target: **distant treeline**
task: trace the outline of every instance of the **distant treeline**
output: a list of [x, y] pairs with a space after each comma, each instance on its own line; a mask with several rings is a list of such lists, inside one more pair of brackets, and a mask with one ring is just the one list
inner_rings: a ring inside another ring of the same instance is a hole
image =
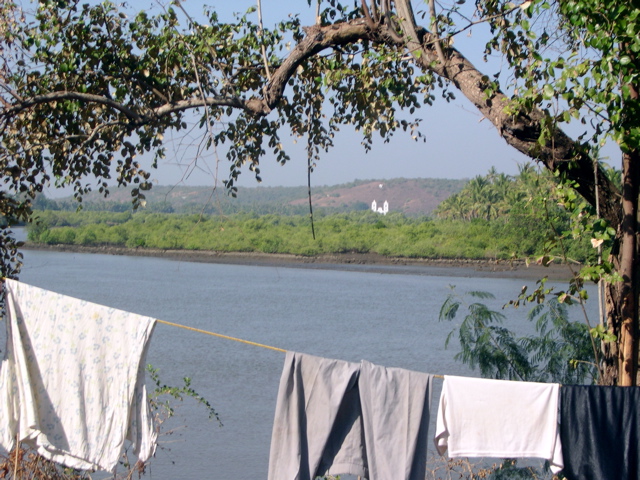
[[[144, 211], [151, 213], [212, 214], [228, 215], [245, 212], [251, 212], [259, 214], [302, 215], [308, 211], [308, 205], [291, 205], [286, 203], [301, 197], [275, 196], [269, 197], [268, 201], [260, 201], [260, 195], [253, 193], [246, 195], [244, 191], [240, 200], [230, 197], [225, 193], [215, 196], [207, 189], [200, 187], [193, 187], [198, 195], [182, 198], [164, 198], [156, 190], [167, 190], [167, 187], [154, 187], [153, 194], [145, 193], [150, 199], [145, 202]], [[130, 198], [117, 200], [102, 198], [94, 193], [84, 198], [81, 204], [82, 210], [88, 211], [122, 213], [132, 211], [132, 205]], [[48, 198], [43, 195], [39, 195], [34, 202], [34, 207], [38, 210], [65, 211], [74, 212], [78, 210], [79, 203], [72, 197], [57, 199]], [[368, 203], [359, 206], [347, 205], [342, 206], [339, 210], [369, 209]]]
[[[239, 252], [285, 253], [310, 256], [319, 254], [360, 253], [375, 253], [396, 257], [433, 258], [506, 259], [540, 254], [549, 232], [543, 223], [533, 219], [516, 218], [499, 222], [483, 219], [465, 220], [417, 219], [394, 213], [384, 216], [369, 211], [317, 216], [315, 220], [316, 240], [312, 238], [309, 216], [254, 215], [246, 214], [223, 216], [164, 214], [157, 213], [65, 212], [40, 212], [40, 222], [29, 227], [29, 241], [46, 244], [105, 245], [134, 248], [183, 249]], [[583, 260], [594, 252], [588, 242], [568, 242], [569, 255], [576, 260]]]
[[496, 259], [520, 258], [548, 254], [581, 262], [595, 257], [596, 252], [580, 223], [589, 213], [578, 203], [571, 210], [556, 188], [556, 180], [547, 174], [542, 174], [530, 166], [523, 166], [518, 176], [499, 174], [492, 169], [485, 177], [475, 177], [458, 193], [451, 196], [438, 207], [435, 218], [424, 217], [416, 218], [393, 212], [385, 216], [368, 210], [345, 213], [317, 212], [314, 218], [316, 240], [312, 238], [311, 221], [308, 214], [261, 214], [257, 212], [226, 215], [159, 213], [147, 211], [123, 212], [87, 211], [75, 212], [46, 210], [39, 213], [39, 223], [29, 226], [29, 241], [48, 244], [105, 245], [133, 248], [184, 249], [236, 252], [282, 253], [306, 255], [350, 253], [375, 253], [394, 257]]

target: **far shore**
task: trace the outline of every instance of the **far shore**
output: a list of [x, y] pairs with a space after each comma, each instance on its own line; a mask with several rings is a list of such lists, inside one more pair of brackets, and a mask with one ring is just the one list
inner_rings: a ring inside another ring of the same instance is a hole
[[296, 268], [308, 268], [361, 271], [376, 273], [394, 273], [439, 276], [514, 278], [537, 280], [546, 276], [553, 280], [568, 280], [579, 267], [557, 264], [552, 264], [546, 267], [533, 263], [527, 264], [523, 261], [513, 261], [482, 259], [433, 259], [394, 257], [389, 257], [373, 253], [357, 253], [327, 254], [315, 256], [306, 256], [286, 254], [272, 254], [249, 252], [227, 252], [188, 250], [169, 250], [145, 248], [128, 248], [107, 246], [53, 245], [27, 243], [22, 248], [26, 250], [35, 250], [114, 255], [155, 257], [180, 261]]

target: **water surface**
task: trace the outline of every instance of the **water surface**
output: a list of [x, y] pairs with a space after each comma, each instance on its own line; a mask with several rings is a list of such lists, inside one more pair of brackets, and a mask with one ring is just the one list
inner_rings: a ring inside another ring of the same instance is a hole
[[[459, 290], [487, 290], [497, 297], [489, 303], [496, 309], [518, 294], [523, 284], [534, 285], [533, 281], [445, 276], [376, 273], [357, 271], [194, 263], [155, 258], [26, 251], [21, 281], [64, 294], [157, 318], [289, 350], [357, 362], [363, 359], [389, 367], [399, 367], [438, 374], [477, 375], [453, 360], [457, 348], [444, 349], [445, 338], [454, 325], [437, 321], [439, 310], [452, 284]], [[176, 416], [165, 424], [158, 451], [145, 477], [156, 479], [265, 479], [276, 394], [284, 357], [282, 353], [158, 324], [152, 338], [148, 361], [159, 369], [163, 382], [179, 386], [183, 377], [191, 377], [193, 388], [210, 401], [222, 417], [223, 427], [208, 419], [206, 411], [187, 399], [176, 406]], [[525, 319], [526, 310], [507, 310], [507, 326], [525, 331], [531, 327]], [[434, 418], [441, 381], [436, 380], [432, 409]]]

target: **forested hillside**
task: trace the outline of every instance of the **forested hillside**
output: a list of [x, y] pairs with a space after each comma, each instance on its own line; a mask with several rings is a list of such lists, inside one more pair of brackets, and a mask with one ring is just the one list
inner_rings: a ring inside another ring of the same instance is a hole
[[[146, 199], [142, 210], [151, 212], [225, 214], [239, 213], [303, 215], [308, 212], [308, 187], [252, 187], [239, 189], [236, 197], [229, 196], [223, 188], [173, 186], [154, 186], [150, 191], [144, 193]], [[369, 209], [374, 200], [381, 206], [385, 200], [389, 202], [389, 211], [401, 213], [410, 216], [427, 216], [444, 200], [462, 189], [468, 180], [426, 179], [409, 179], [399, 178], [390, 180], [359, 180], [343, 185], [312, 187], [312, 200], [314, 209], [328, 213], [342, 213]], [[82, 203], [84, 210], [123, 212], [131, 209], [131, 189], [113, 189], [107, 199], [95, 192], [85, 196]], [[76, 210], [78, 205], [72, 197], [53, 200], [40, 195], [35, 202], [36, 209], [45, 210]]]

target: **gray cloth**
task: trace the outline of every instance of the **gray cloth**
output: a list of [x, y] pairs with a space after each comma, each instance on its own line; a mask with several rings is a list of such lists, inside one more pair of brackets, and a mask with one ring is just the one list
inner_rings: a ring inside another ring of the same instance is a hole
[[400, 369], [377, 366], [365, 361], [360, 364], [322, 358], [304, 354], [287, 352], [278, 394], [271, 445], [268, 480], [313, 480], [317, 476], [346, 474], [357, 475], [370, 480], [424, 480], [426, 464], [427, 434], [433, 375]]

